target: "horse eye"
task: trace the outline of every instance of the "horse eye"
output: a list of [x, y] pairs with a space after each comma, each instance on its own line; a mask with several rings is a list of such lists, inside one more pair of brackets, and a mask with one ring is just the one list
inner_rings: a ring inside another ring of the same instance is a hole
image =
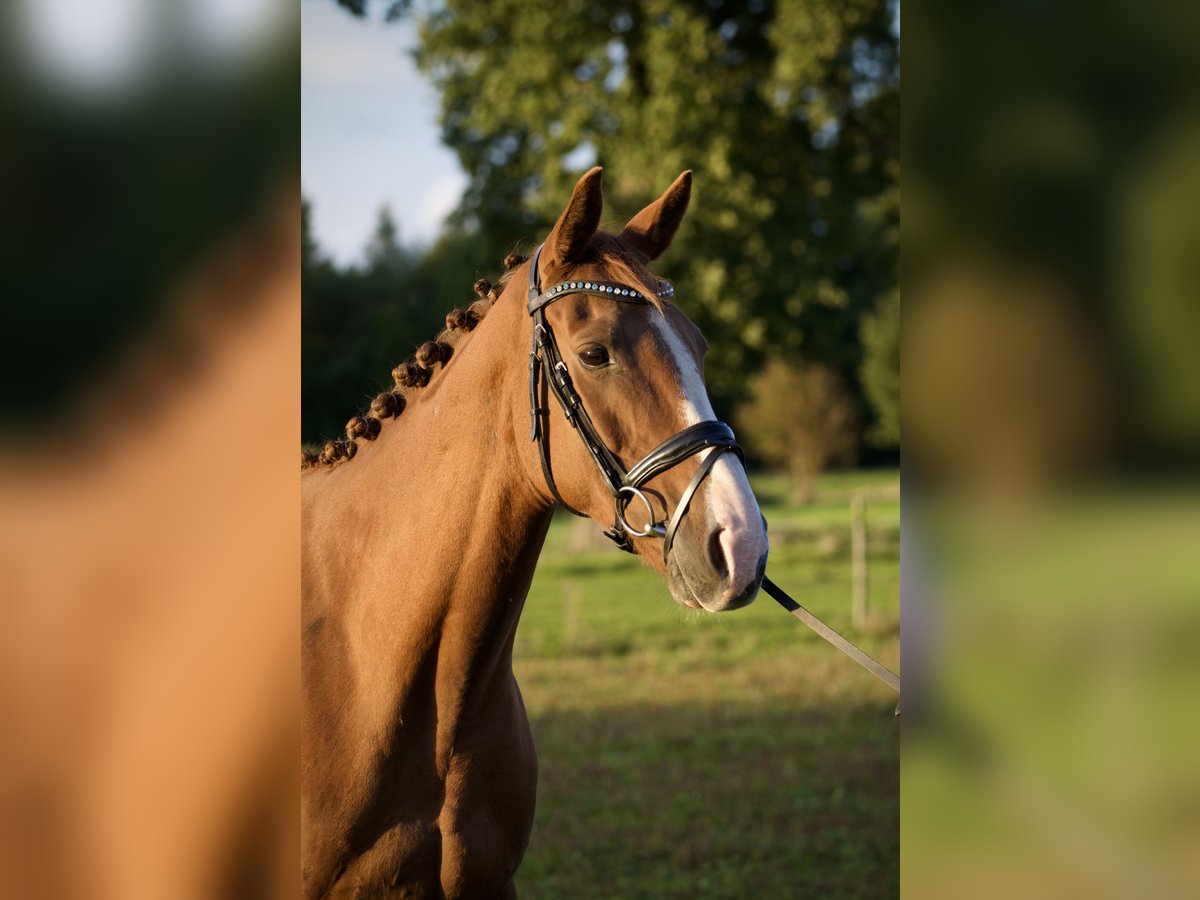
[[608, 364], [610, 358], [607, 349], [598, 345], [591, 345], [581, 350], [578, 355], [584, 364], [591, 368], [598, 368]]

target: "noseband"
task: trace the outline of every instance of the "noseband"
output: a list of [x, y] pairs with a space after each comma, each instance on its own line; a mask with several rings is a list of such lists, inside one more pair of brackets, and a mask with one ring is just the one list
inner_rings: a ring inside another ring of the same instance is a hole
[[[733, 451], [740, 459], [744, 456], [731, 428], [725, 423], [713, 420], [696, 423], [666, 439], [628, 470], [604, 442], [584, 408], [545, 315], [545, 308], [555, 301], [571, 294], [588, 294], [623, 303], [646, 305], [650, 302], [641, 292], [626, 285], [588, 280], [560, 282], [543, 292], [540, 285], [539, 264], [541, 245], [531, 259], [527, 309], [533, 320], [533, 337], [529, 363], [531, 439], [537, 443], [544, 477], [553, 496], [568, 512], [581, 517], [587, 516], [563, 501], [552, 474], [547, 443], [548, 410], [539, 403], [539, 378], [546, 384], [595, 463], [614, 501], [614, 523], [604, 534], [629, 553], [636, 552], [631, 538], [651, 536], [664, 539], [663, 555], [665, 562], [685, 513], [696, 491], [722, 454]], [[707, 449], [711, 449], [679, 499], [669, 523], [658, 522], [652, 504], [642, 489], [648, 481]], [[632, 528], [626, 520], [627, 507], [636, 497], [645, 505], [650, 520], [644, 531]], [[673, 295], [673, 288], [664, 281], [657, 295], [665, 300]]]

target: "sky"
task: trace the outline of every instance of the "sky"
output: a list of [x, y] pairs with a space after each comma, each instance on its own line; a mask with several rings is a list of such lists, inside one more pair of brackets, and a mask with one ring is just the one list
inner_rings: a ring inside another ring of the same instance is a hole
[[455, 154], [440, 143], [437, 98], [432, 86], [418, 73], [410, 54], [417, 42], [415, 26], [410, 20], [388, 25], [378, 19], [355, 19], [330, 0], [305, 0], [301, 3], [302, 53], [301, 100], [302, 187], [312, 206], [313, 231], [320, 248], [341, 265], [359, 261], [383, 203], [390, 206], [404, 244], [432, 242], [446, 216], [456, 205], [466, 180]]

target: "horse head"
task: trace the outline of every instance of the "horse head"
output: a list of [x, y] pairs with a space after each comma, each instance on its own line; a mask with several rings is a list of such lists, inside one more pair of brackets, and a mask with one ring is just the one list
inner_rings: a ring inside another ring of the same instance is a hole
[[755, 598], [764, 573], [768, 548], [765, 524], [749, 484], [732, 432], [716, 419], [702, 378], [706, 339], [676, 301], [672, 287], [651, 273], [648, 265], [667, 249], [686, 211], [691, 193], [691, 172], [683, 172], [660, 198], [639, 212], [617, 235], [600, 230], [602, 207], [601, 169], [596, 167], [582, 177], [548, 237], [529, 264], [528, 310], [533, 319], [531, 378], [532, 434], [542, 449], [542, 465], [529, 454], [529, 476], [572, 510], [611, 526], [608, 535], [666, 575], [671, 593], [680, 604], [715, 612], [743, 607]]

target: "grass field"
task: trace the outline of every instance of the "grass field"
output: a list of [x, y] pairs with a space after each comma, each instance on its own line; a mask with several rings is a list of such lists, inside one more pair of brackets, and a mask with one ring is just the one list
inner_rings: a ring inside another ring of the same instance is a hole
[[[538, 807], [530, 847], [516, 881], [522, 898], [870, 898], [898, 896], [899, 731], [891, 692], [805, 628], [764, 594], [748, 609], [718, 616], [685, 610], [671, 601], [663, 578], [599, 537], [597, 525], [562, 516], [552, 526], [518, 632], [515, 664], [538, 746], [540, 769]], [[821, 479], [818, 502], [801, 508], [788, 505], [786, 483], [770, 476], [752, 479], [772, 532], [769, 574], [802, 603], [896, 671], [899, 667], [899, 476], [894, 472], [835, 473]], [[862, 634], [850, 629], [850, 496], [857, 491], [868, 497], [871, 621]]]

